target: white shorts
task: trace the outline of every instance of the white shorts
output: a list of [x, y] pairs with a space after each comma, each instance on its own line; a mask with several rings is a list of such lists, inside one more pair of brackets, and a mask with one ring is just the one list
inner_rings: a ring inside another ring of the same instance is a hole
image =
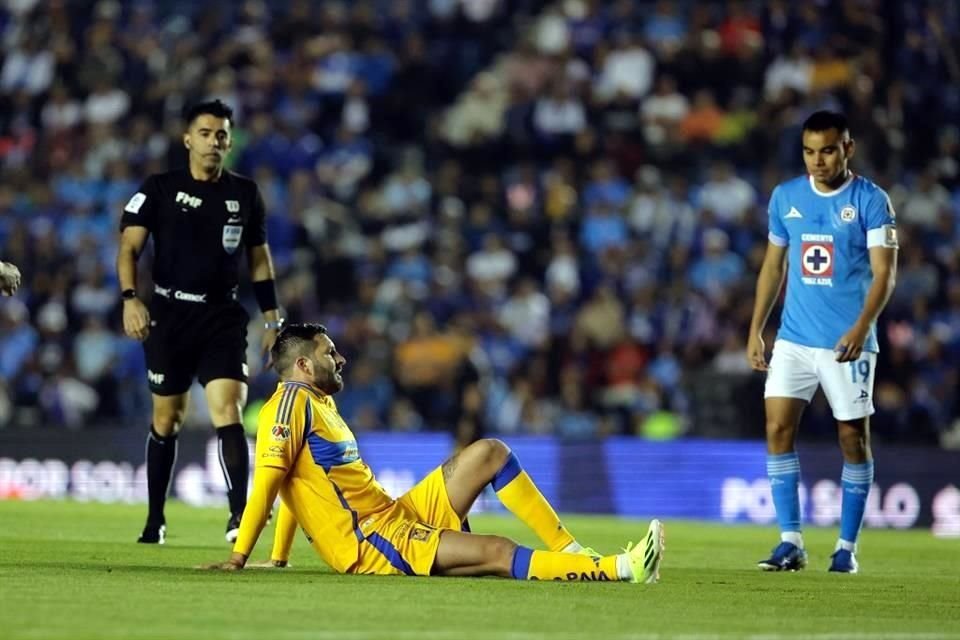
[[809, 347], [783, 340], [777, 340], [774, 346], [765, 385], [764, 398], [779, 397], [798, 398], [810, 402], [820, 384], [836, 420], [845, 421], [863, 418], [874, 413], [873, 392], [877, 353], [863, 352], [858, 360], [851, 362], [836, 362], [836, 352], [829, 349]]

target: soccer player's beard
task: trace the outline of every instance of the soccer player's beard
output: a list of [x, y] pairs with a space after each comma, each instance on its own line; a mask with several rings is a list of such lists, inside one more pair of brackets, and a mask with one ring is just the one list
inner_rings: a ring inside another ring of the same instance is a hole
[[327, 395], [332, 395], [337, 393], [343, 389], [344, 384], [340, 373], [336, 370], [332, 370], [318, 375], [314, 380], [314, 385]]

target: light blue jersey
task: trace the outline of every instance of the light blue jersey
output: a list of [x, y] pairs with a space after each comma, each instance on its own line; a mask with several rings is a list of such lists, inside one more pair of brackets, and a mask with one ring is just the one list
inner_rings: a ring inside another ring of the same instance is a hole
[[[827, 194], [814, 189], [812, 176], [802, 176], [780, 184], [772, 193], [769, 206], [769, 242], [788, 249], [788, 272], [786, 296], [778, 338], [810, 347], [833, 349], [838, 341], [854, 324], [862, 311], [872, 277], [868, 250], [877, 246], [897, 248], [895, 213], [886, 192], [869, 180], [854, 174], [839, 188]], [[875, 326], [871, 328], [863, 351], [878, 352]]]

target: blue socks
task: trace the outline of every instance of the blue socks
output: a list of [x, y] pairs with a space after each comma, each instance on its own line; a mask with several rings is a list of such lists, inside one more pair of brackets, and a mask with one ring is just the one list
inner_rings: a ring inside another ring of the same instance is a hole
[[874, 465], [872, 460], [867, 462], [856, 464], [844, 462], [841, 479], [842, 495], [840, 533], [838, 547], [854, 551], [858, 535], [862, 525], [867, 499], [874, 477]]
[[[799, 459], [796, 452], [767, 456], [767, 472], [771, 487], [772, 496], [776, 512], [778, 524], [782, 535], [782, 539], [793, 542], [794, 537], [799, 540], [799, 533], [801, 529], [801, 518], [799, 493], [800, 471]], [[782, 534], [796, 534], [788, 536]], [[796, 546], [803, 546], [802, 542]]]
[[[767, 474], [770, 482], [772, 495], [782, 540], [791, 542], [802, 548], [801, 527], [801, 517], [799, 493], [800, 471], [799, 459], [795, 451], [787, 454], [767, 455]], [[857, 464], [844, 462], [841, 479], [842, 496], [839, 540], [836, 548], [855, 551], [857, 539], [863, 522], [868, 496], [874, 477], [874, 465], [872, 461]]]

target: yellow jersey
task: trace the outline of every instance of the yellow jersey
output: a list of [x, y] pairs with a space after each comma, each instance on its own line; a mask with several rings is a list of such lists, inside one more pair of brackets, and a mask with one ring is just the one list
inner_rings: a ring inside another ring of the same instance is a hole
[[372, 472], [359, 456], [355, 436], [340, 416], [333, 398], [304, 383], [288, 381], [279, 383], [276, 391], [259, 413], [255, 460], [256, 467], [272, 467], [287, 471], [280, 489], [281, 497], [324, 560], [337, 572], [346, 572], [357, 563], [360, 544], [364, 537], [359, 524], [391, 507], [396, 503], [376, 480]]

